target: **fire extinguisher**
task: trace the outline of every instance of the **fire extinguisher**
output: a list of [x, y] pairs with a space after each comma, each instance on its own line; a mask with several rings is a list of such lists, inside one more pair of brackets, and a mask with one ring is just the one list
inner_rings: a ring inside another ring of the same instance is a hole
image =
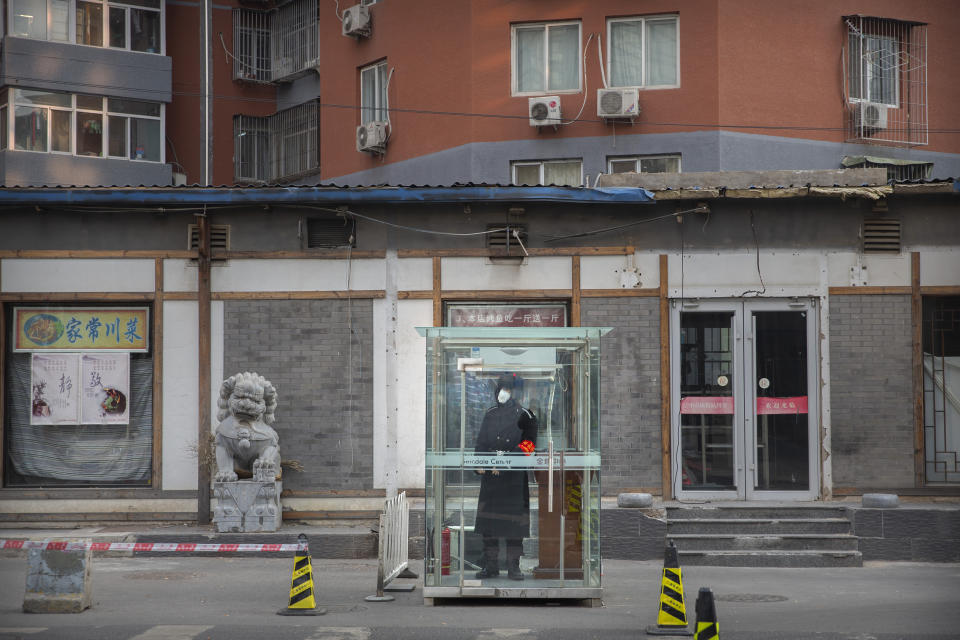
[[447, 528], [442, 529], [441, 546], [441, 575], [450, 575], [451, 561], [451, 530]]

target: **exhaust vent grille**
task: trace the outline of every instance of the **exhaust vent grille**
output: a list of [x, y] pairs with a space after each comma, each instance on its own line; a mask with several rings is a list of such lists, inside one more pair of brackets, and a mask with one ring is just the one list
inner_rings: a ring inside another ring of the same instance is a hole
[[[210, 227], [210, 233], [211, 249], [216, 250], [229, 250], [230, 246], [230, 225], [220, 224], [212, 224]], [[190, 223], [188, 231], [189, 240], [188, 241], [188, 250], [198, 250], [200, 243], [200, 232], [199, 225]]]
[[863, 253], [899, 254], [901, 250], [901, 224], [899, 220], [885, 219], [864, 220], [863, 231]]
[[487, 226], [487, 230], [493, 232], [487, 234], [487, 248], [507, 251], [511, 251], [515, 250], [522, 253], [520, 243], [514, 235], [515, 230], [519, 236], [520, 241], [525, 245], [527, 244], [527, 226], [516, 224], [491, 224]]
[[306, 221], [307, 234], [306, 238], [307, 248], [356, 247], [356, 236], [353, 221], [344, 217], [337, 217], [327, 218], [313, 218]]

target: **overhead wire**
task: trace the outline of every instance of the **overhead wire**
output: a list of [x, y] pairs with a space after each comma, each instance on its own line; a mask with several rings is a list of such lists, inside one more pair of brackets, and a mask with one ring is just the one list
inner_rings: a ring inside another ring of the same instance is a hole
[[692, 209], [685, 210], [632, 222], [621, 225], [596, 229], [576, 234], [572, 234], [561, 236], [556, 236], [545, 239], [546, 242], [575, 238], [585, 237], [619, 230], [642, 224], [648, 223], [669, 218], [673, 218], [688, 213], [709, 213], [709, 208], [704, 206], [699, 206]]

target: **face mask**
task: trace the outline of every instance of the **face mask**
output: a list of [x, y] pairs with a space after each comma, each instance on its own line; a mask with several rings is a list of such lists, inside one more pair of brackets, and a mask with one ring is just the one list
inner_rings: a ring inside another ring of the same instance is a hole
[[500, 404], [504, 404], [510, 399], [511, 395], [510, 390], [502, 389], [498, 392], [497, 399]]

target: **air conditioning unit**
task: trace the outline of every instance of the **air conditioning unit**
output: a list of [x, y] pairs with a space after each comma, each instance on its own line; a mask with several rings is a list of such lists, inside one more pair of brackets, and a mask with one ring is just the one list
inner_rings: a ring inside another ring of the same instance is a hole
[[639, 91], [635, 89], [597, 89], [597, 113], [600, 118], [632, 118], [639, 115]]
[[860, 102], [854, 104], [854, 125], [857, 130], [875, 130], [886, 129], [888, 120], [887, 115], [888, 106], [870, 102]]
[[358, 127], [356, 137], [356, 143], [357, 151], [362, 151], [380, 153], [384, 150], [387, 142], [387, 122], [376, 121], [367, 123]]
[[557, 96], [543, 96], [545, 97], [529, 98], [528, 103], [529, 121], [530, 125], [535, 127], [551, 125], [559, 125], [561, 122], [561, 115], [560, 98]]
[[342, 34], [346, 36], [361, 37], [366, 37], [370, 35], [371, 31], [371, 18], [369, 10], [365, 5], [357, 4], [344, 10], [342, 18]]

